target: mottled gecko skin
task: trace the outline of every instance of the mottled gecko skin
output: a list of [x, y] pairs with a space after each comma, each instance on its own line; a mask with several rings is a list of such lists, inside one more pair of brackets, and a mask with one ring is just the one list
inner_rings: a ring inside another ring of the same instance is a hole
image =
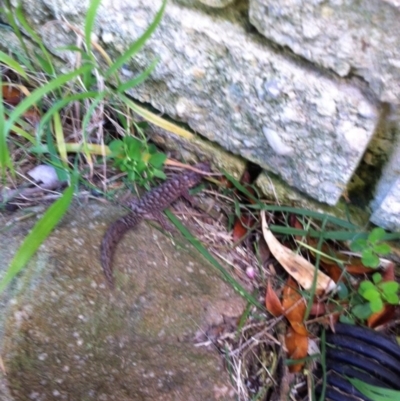
[[[169, 230], [172, 228], [162, 213], [168, 206], [181, 196], [190, 200], [189, 189], [199, 183], [202, 178], [202, 174], [189, 170], [189, 171], [175, 175], [165, 182], [147, 193], [141, 198], [130, 203], [129, 206], [131, 210], [127, 215], [115, 221], [108, 229], [102, 240], [101, 247], [101, 262], [103, 271], [110, 288], [114, 288], [114, 281], [112, 267], [112, 261], [115, 250], [118, 243], [129, 229], [135, 228], [143, 219], [157, 220], [165, 230]], [[196, 169], [206, 173], [210, 171], [210, 166], [205, 163], [200, 163], [194, 166]]]

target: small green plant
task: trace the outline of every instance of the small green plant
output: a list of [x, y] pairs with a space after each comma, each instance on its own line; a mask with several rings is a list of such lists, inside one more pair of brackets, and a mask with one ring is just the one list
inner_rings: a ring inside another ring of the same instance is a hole
[[366, 239], [362, 238], [358, 238], [351, 243], [350, 248], [353, 252], [361, 252], [362, 262], [366, 267], [377, 268], [380, 262], [378, 255], [385, 255], [389, 253], [391, 249], [389, 245], [385, 243], [381, 243], [386, 234], [385, 230], [381, 228], [374, 228], [371, 232]]
[[361, 320], [366, 320], [374, 313], [379, 312], [383, 309], [385, 304], [397, 305], [399, 302], [399, 291], [400, 285], [394, 281], [382, 281], [382, 275], [379, 273], [374, 273], [372, 277], [372, 281], [368, 280], [362, 281], [359, 286], [358, 291], [350, 295], [346, 286], [342, 283], [341, 285], [345, 291], [344, 297], [339, 291], [339, 299], [349, 299], [349, 302], [351, 313], [350, 315], [342, 315], [340, 319], [343, 322], [355, 322], [354, 318]]
[[110, 158], [114, 159], [114, 165], [122, 171], [126, 172], [129, 180], [134, 181], [148, 189], [154, 178], [166, 179], [165, 173], [161, 169], [167, 157], [164, 153], [158, 152], [156, 147], [152, 144], [148, 145], [147, 142], [131, 136], [126, 136], [121, 140], [115, 140], [110, 143], [109, 147], [112, 152]]
[[375, 273], [372, 277], [372, 281], [364, 280], [366, 281], [361, 282], [359, 287], [358, 292], [363, 298], [368, 301], [372, 312], [378, 312], [383, 309], [384, 303], [388, 303], [394, 305], [399, 304], [399, 298], [398, 294], [399, 288], [399, 284], [394, 281], [387, 281], [383, 282], [382, 277], [380, 273]]

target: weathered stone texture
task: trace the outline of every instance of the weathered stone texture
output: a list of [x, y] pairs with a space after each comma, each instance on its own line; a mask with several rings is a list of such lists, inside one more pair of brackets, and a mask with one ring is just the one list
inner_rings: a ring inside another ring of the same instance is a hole
[[[211, 17], [195, 10], [182, 8], [169, 2], [161, 24], [134, 63], [126, 67], [125, 74], [129, 75], [143, 68], [157, 55], [161, 58], [150, 80], [132, 92], [135, 97], [189, 124], [191, 128], [233, 152], [241, 155], [280, 175], [291, 185], [322, 201], [332, 204], [336, 203], [358, 163], [374, 131], [378, 116], [377, 108], [367, 100], [358, 89], [348, 84], [331, 79], [280, 54], [263, 45], [243, 27], [242, 21], [233, 22]], [[117, 3], [104, 0], [99, 11], [98, 23], [102, 30], [100, 36], [109, 46], [120, 51], [141, 34], [151, 21], [162, 1], [121, 1]], [[77, 18], [76, 9], [81, 3], [75, 0], [68, 3], [57, 1], [45, 1], [49, 10], [61, 10], [68, 19]], [[51, 39], [58, 35], [47, 35], [47, 44], [52, 47]], [[39, 13], [37, 5], [31, 10], [33, 17]]]
[[371, 221], [377, 225], [385, 228], [391, 230], [395, 231], [399, 229], [400, 225], [400, 177], [392, 185], [382, 201], [373, 213], [371, 217]]
[[352, 0], [330, 0], [326, 1], [292, 0], [277, 1], [273, 0], [250, 0], [250, 21], [264, 36], [281, 45], [287, 46], [294, 52], [309, 60], [334, 71], [341, 76], [356, 74], [363, 77], [382, 101], [400, 104], [400, 5], [398, 0], [366, 0], [362, 1]]
[[[371, 205], [373, 212], [371, 217], [371, 221], [378, 225], [391, 230], [395, 230], [400, 228], [400, 156], [400, 137], [396, 144], [394, 144], [394, 150], [389, 161], [386, 165], [379, 183], [376, 189], [375, 197]], [[398, 130], [400, 133], [400, 126]]]

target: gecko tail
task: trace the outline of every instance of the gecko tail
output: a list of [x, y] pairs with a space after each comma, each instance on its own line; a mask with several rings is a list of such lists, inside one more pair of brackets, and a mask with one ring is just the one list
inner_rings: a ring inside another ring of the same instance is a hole
[[110, 289], [114, 289], [114, 281], [112, 265], [113, 258], [117, 244], [123, 237], [128, 230], [133, 228], [139, 223], [141, 219], [136, 216], [132, 216], [132, 213], [117, 220], [109, 227], [104, 236], [102, 240], [101, 247], [101, 263], [104, 274]]

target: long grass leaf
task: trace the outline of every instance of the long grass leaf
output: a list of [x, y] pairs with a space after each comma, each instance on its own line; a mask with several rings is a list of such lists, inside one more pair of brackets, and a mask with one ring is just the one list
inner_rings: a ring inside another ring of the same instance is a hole
[[224, 171], [223, 172], [226, 177], [236, 188], [237, 189], [245, 195], [251, 200], [259, 204], [260, 207], [264, 206], [262, 205], [264, 204], [260, 203], [259, 199], [252, 194], [251, 194], [249, 190], [231, 175], [228, 172]]
[[7, 142], [7, 137], [5, 129], [5, 116], [3, 100], [2, 91], [3, 93], [3, 84], [2, 77], [0, 72], [0, 165], [2, 178], [4, 178], [6, 171], [6, 167], [10, 165], [10, 157]]
[[16, 134], [24, 138], [30, 142], [35, 146], [37, 145], [37, 142], [35, 138], [30, 134], [20, 127], [16, 125], [14, 125], [11, 127], [11, 131]]
[[51, 165], [55, 168], [59, 182], [66, 182], [69, 176], [67, 168], [68, 168], [67, 162], [63, 164], [60, 162], [59, 151], [58, 153], [54, 143], [53, 134], [50, 128], [51, 127], [47, 127], [46, 137], [47, 147], [50, 155]]
[[159, 59], [155, 59], [146, 70], [136, 77], [129, 80], [125, 82], [118, 86], [117, 91], [118, 92], [123, 92], [139, 85], [144, 81], [147, 79], [147, 78], [155, 68], [157, 64], [158, 60]]
[[8, 133], [11, 127], [14, 123], [23, 113], [37, 102], [42, 98], [48, 93], [61, 86], [67, 82], [72, 80], [78, 76], [85, 73], [88, 70], [92, 68], [89, 64], [78, 69], [66, 74], [59, 76], [51, 81], [45, 85], [33, 91], [30, 96], [29, 96], [19, 103], [10, 114], [9, 118], [6, 123], [6, 134]]
[[160, 9], [157, 13], [153, 21], [142, 35], [119, 57], [117, 59], [108, 69], [105, 73], [105, 77], [108, 78], [113, 74], [121, 67], [134, 55], [141, 49], [160, 23], [162, 17], [165, 9], [166, 4], [166, 0], [164, 0]]
[[[45, 66], [44, 68], [46, 72], [50, 73], [51, 76], [55, 77], [55, 69], [53, 65], [51, 56], [44, 45], [42, 40], [37, 34], [30, 26], [26, 20], [23, 11], [21, 4], [19, 4], [15, 10], [15, 15], [20, 23], [30, 36], [38, 45], [44, 57], [40, 60], [37, 56], [40, 65]], [[47, 61], [44, 63], [44, 59]]]
[[41, 119], [40, 124], [38, 128], [38, 132], [39, 138], [44, 127], [47, 123], [52, 117], [54, 113], [62, 109], [63, 107], [72, 102], [81, 100], [93, 98], [97, 96], [99, 92], [93, 91], [81, 93], [71, 95], [60, 100], [53, 104], [51, 108], [45, 113]]
[[226, 270], [208, 251], [200, 242], [199, 240], [192, 235], [186, 227], [182, 225], [178, 218], [171, 212], [167, 210], [165, 212], [167, 216], [179, 230], [182, 234], [199, 252], [219, 273], [226, 282], [248, 302], [260, 309], [264, 311], [264, 307], [250, 294], [235, 280], [231, 276]]
[[327, 216], [328, 222], [347, 229], [352, 230], [356, 230], [360, 228], [352, 223], [334, 216], [312, 211], [307, 209], [285, 206], [262, 204], [259, 201], [258, 204], [246, 205], [250, 209], [261, 210], [265, 210], [270, 212], [274, 212], [291, 213], [317, 219], [320, 220], [324, 220]]
[[373, 401], [396, 401], [400, 400], [400, 391], [385, 388], [381, 388], [364, 382], [359, 379], [355, 378], [347, 378], [353, 386], [363, 394]]
[[85, 37], [85, 39], [87, 54], [91, 55], [91, 36], [93, 29], [96, 16], [98, 8], [101, 2], [101, 0], [91, 0], [86, 15], [84, 27]]
[[72, 180], [70, 187], [65, 190], [61, 198], [51, 205], [24, 240], [10, 264], [3, 278], [0, 282], [0, 294], [10, 282], [23, 268], [57, 224], [65, 213], [69, 206], [73, 197], [75, 182], [75, 180]]
[[60, 114], [56, 111], [53, 115], [53, 119], [54, 131], [58, 150], [62, 163], [66, 166], [68, 162], [67, 152], [66, 151], [65, 140], [64, 136], [63, 131]]
[[195, 137], [192, 133], [182, 128], [175, 124], [168, 121], [161, 117], [138, 105], [126, 96], [122, 94], [119, 94], [119, 98], [130, 108], [137, 114], [139, 115], [149, 122], [165, 130], [180, 136], [189, 140]]
[[4, 8], [4, 12], [7, 20], [9, 24], [12, 28], [13, 33], [16, 35], [21, 45], [21, 47], [25, 53], [25, 57], [24, 58], [25, 64], [31, 72], [35, 72], [35, 70], [30, 60], [30, 52], [29, 52], [24, 40], [23, 36], [20, 30], [18, 25], [15, 20], [14, 13], [11, 9], [11, 6], [9, 1], [7, 1], [7, 7]]
[[4, 63], [5, 64], [10, 68], [19, 74], [26, 79], [27, 79], [27, 76], [22, 66], [16, 61], [12, 58], [6, 54], [4, 52], [0, 51], [0, 62]]

